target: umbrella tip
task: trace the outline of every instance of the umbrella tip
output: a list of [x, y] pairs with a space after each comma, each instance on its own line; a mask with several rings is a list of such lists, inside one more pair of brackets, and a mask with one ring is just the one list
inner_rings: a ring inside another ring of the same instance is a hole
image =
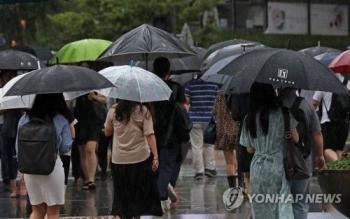
[[134, 63], [133, 62], [135, 61], [131, 60], [130, 61], [130, 67], [133, 67]]

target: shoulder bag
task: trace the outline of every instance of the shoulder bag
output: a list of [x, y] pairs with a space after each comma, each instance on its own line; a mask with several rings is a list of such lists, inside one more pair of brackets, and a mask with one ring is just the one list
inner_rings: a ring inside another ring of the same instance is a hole
[[289, 112], [287, 108], [283, 107], [282, 109], [284, 118], [285, 130], [285, 146], [283, 164], [284, 164], [285, 174], [288, 181], [294, 181], [308, 179], [310, 176], [309, 169], [304, 159], [299, 151], [294, 145], [291, 134], [290, 125], [290, 117]]

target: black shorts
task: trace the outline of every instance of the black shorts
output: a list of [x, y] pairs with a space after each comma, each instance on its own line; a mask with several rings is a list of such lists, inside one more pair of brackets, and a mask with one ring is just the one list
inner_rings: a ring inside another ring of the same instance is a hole
[[324, 140], [324, 150], [327, 149], [331, 149], [335, 151], [339, 150], [342, 151], [347, 140], [348, 135], [349, 131], [349, 123], [343, 122], [327, 122], [322, 124], [321, 125], [323, 138]]
[[249, 173], [250, 171], [250, 166], [252, 159], [254, 155], [254, 153], [248, 153], [247, 148], [239, 144], [238, 164], [239, 172], [244, 173]]
[[98, 124], [82, 124], [78, 125], [79, 123], [79, 121], [75, 127], [76, 136], [75, 139], [75, 143], [78, 145], [83, 145], [87, 143], [89, 141], [94, 141], [98, 142], [101, 134], [103, 134], [102, 131], [102, 125]]

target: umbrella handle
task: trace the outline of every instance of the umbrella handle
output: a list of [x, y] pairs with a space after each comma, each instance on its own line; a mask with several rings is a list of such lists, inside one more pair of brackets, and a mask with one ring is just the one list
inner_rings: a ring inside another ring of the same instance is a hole
[[130, 67], [133, 67], [134, 65], [134, 60], [130, 60]]

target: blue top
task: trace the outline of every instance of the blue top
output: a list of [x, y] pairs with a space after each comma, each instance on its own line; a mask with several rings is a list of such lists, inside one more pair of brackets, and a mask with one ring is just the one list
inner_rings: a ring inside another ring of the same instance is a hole
[[[67, 153], [71, 148], [73, 141], [70, 130], [70, 126], [68, 121], [63, 115], [59, 114], [57, 114], [53, 119], [54, 124], [56, 131], [57, 137], [57, 141], [56, 145], [61, 155], [62, 154]], [[29, 118], [27, 115], [23, 115], [20, 119], [18, 124], [18, 128], [29, 122]], [[16, 138], [16, 150], [18, 153], [18, 142]]]
[[206, 123], [210, 120], [212, 113], [216, 95], [218, 94], [219, 89], [217, 84], [213, 83], [208, 83], [201, 80], [196, 80], [187, 84], [185, 91], [185, 96], [190, 98], [190, 103], [189, 115], [192, 122], [201, 123]]

